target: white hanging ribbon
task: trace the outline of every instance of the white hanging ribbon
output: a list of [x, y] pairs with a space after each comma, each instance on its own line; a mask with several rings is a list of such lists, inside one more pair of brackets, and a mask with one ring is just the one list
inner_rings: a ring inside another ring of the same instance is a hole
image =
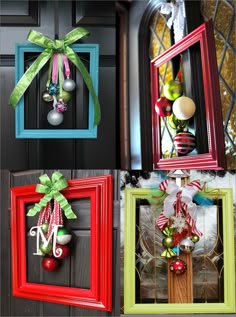
[[173, 2], [163, 4], [160, 11], [162, 14], [166, 14], [166, 15], [171, 13], [171, 17], [167, 20], [167, 25], [170, 29], [173, 23], [174, 32], [174, 35], [175, 43], [177, 42], [184, 37], [184, 31], [185, 19], [186, 15], [185, 10], [184, 0], [176, 0], [174, 4]]
[[196, 193], [201, 190], [200, 182], [197, 180], [193, 181], [182, 188], [179, 187], [174, 181], [170, 180], [166, 180], [161, 183], [159, 188], [167, 193], [169, 195], [164, 199], [163, 209], [160, 215], [157, 220], [157, 224], [161, 230], [171, 217], [177, 214], [181, 214], [183, 209], [185, 212], [186, 221], [191, 227], [193, 233], [202, 236], [202, 233], [196, 228], [197, 212], [197, 207], [195, 203], [193, 203], [192, 199]]

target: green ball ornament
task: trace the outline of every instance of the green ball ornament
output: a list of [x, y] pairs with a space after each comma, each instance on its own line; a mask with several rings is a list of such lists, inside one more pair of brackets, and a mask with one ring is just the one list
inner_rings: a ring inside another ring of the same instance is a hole
[[52, 244], [50, 242], [47, 244], [41, 243], [39, 248], [41, 252], [45, 254], [49, 254], [51, 252], [52, 248]]
[[39, 248], [37, 255], [41, 256], [45, 256], [45, 252], [44, 254]]
[[166, 248], [171, 248], [173, 240], [172, 237], [167, 237], [163, 239], [162, 242], [163, 246]]
[[200, 239], [199, 236], [195, 235], [194, 234], [191, 238], [191, 239], [193, 243], [197, 243]]
[[70, 234], [69, 233], [67, 229], [65, 228], [59, 228], [57, 232], [57, 236], [66, 235]]
[[188, 127], [189, 123], [189, 121], [187, 120], [180, 120], [173, 114], [171, 114], [168, 118], [168, 123], [171, 128], [178, 131], [182, 131], [184, 129]]
[[70, 242], [71, 240], [72, 236], [73, 235], [69, 234], [68, 230], [64, 228], [60, 228], [57, 233], [56, 242], [59, 244], [64, 245]]
[[175, 80], [170, 80], [164, 85], [163, 92], [165, 97], [169, 100], [173, 101], [182, 95], [182, 85], [179, 81]]
[[43, 232], [43, 233], [47, 233], [48, 232], [49, 224], [46, 222], [42, 224], [41, 228]]
[[57, 94], [57, 100], [61, 99], [66, 103], [70, 101], [72, 97], [71, 93], [67, 91], [63, 90], [62, 92], [62, 96], [59, 95], [61, 94]]

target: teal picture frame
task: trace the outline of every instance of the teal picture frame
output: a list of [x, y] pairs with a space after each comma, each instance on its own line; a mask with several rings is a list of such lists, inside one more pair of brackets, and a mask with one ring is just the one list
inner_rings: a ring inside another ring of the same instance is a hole
[[[80, 138], [97, 138], [97, 126], [94, 125], [94, 106], [92, 97], [89, 92], [88, 101], [88, 122], [86, 128], [70, 129], [62, 129], [58, 128], [52, 129], [42, 129], [38, 128], [32, 129], [25, 128], [25, 101], [23, 96], [17, 105], [15, 111], [15, 134], [16, 138], [25, 139], [31, 139], [35, 138], [40, 139], [44, 138], [51, 139], [62, 139], [69, 138], [73, 139]], [[96, 93], [98, 96], [98, 80], [99, 58], [99, 44], [74, 44], [70, 46], [76, 53], [87, 53], [89, 56], [89, 71], [93, 84]], [[15, 84], [17, 84], [20, 79], [25, 71], [25, 54], [30, 53], [38, 53], [40, 54], [44, 49], [34, 44], [16, 44], [15, 51]]]

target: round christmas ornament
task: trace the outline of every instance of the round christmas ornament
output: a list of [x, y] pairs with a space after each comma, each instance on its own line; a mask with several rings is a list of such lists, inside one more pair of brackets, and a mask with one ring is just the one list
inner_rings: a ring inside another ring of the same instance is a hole
[[157, 114], [161, 117], [165, 117], [170, 115], [171, 113], [172, 105], [170, 101], [165, 97], [162, 97], [158, 99], [155, 104], [155, 110]]
[[170, 100], [173, 101], [182, 95], [182, 85], [180, 81], [176, 80], [170, 80], [164, 85], [163, 92], [165, 97]]
[[62, 95], [59, 94], [55, 97], [57, 97], [57, 101], [58, 100], [62, 99], [65, 103], [67, 103], [71, 100], [72, 96], [71, 93], [64, 90], [62, 90]]
[[170, 235], [169, 237], [164, 238], [162, 241], [163, 246], [166, 248], [170, 248], [172, 245], [173, 239]]
[[62, 85], [62, 87], [65, 91], [70, 92], [74, 90], [76, 86], [75, 82], [71, 79], [70, 78], [66, 78], [68, 79], [65, 79]]
[[60, 125], [63, 121], [64, 117], [63, 119], [63, 114], [53, 109], [53, 110], [50, 111], [47, 116], [47, 119], [49, 123], [50, 124], [54, 126]]
[[181, 96], [174, 101], [172, 110], [176, 117], [180, 120], [187, 120], [191, 118], [194, 114], [196, 110], [196, 106], [194, 102], [191, 98], [185, 96]]
[[191, 240], [194, 242], [192, 243], [197, 243], [200, 239], [201, 238], [197, 235], [193, 235], [191, 238]]
[[65, 112], [67, 109], [67, 105], [63, 102], [65, 101], [60, 100], [55, 104], [55, 108], [57, 112]]
[[177, 130], [181, 131], [188, 127], [189, 123], [189, 121], [187, 120], [179, 120], [173, 113], [169, 116], [168, 117], [168, 124], [169, 124], [171, 128], [174, 128], [172, 129], [179, 131]]
[[61, 255], [57, 256], [57, 259], [61, 259], [59, 260], [66, 258], [64, 257], [68, 257], [70, 254], [70, 250], [68, 246], [66, 245], [61, 245], [57, 244], [56, 247], [56, 255], [57, 253]]
[[185, 239], [183, 239], [180, 243], [180, 247], [181, 251], [185, 253], [189, 253], [193, 251], [195, 246], [194, 242], [192, 241], [190, 237], [189, 237]]
[[171, 247], [172, 247], [173, 240], [172, 236], [175, 230], [174, 228], [170, 227], [167, 226], [162, 232], [165, 236], [165, 237], [162, 241], [163, 246], [166, 248], [162, 253], [161, 256], [164, 257], [169, 258], [177, 255], [176, 254], [172, 249]]
[[183, 131], [183, 132], [176, 133], [178, 134], [174, 137], [174, 144], [176, 149], [178, 153], [185, 155], [191, 152], [196, 146], [196, 142], [195, 137], [192, 133], [187, 131]]
[[51, 257], [45, 257], [43, 258], [41, 263], [42, 267], [45, 271], [52, 272], [56, 270], [58, 266], [58, 262], [55, 258]]
[[48, 232], [49, 224], [50, 223], [46, 222], [42, 224], [41, 228], [43, 232], [43, 233], [47, 233]]
[[48, 93], [50, 92], [46, 91], [44, 93], [43, 91], [42, 98], [45, 102], [53, 102], [53, 96]]
[[60, 228], [57, 233], [56, 242], [59, 244], [64, 245], [70, 242], [71, 240], [72, 236], [73, 235], [69, 234], [68, 230], [64, 228]]
[[49, 254], [51, 252], [52, 248], [52, 244], [50, 242], [46, 244], [45, 243], [41, 243], [39, 248], [41, 252], [45, 254]]
[[178, 258], [175, 259], [171, 262], [169, 267], [170, 271], [178, 275], [181, 274], [182, 274], [187, 270], [187, 266], [185, 262], [182, 260]]

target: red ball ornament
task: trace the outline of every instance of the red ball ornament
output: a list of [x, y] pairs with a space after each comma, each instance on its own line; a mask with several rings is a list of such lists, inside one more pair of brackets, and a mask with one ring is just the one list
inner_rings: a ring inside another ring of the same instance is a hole
[[174, 139], [174, 144], [176, 149], [178, 153], [183, 154], [185, 155], [189, 153], [196, 147], [196, 143], [195, 136], [191, 133], [187, 131], [177, 133]]
[[59, 254], [61, 254], [55, 258], [59, 259], [63, 259], [68, 256], [70, 255], [70, 250], [68, 246], [66, 245], [64, 245], [56, 244], [56, 251], [55, 249], [56, 255]]
[[155, 110], [157, 114], [161, 117], [163, 117], [170, 116], [172, 109], [172, 105], [170, 101], [165, 97], [162, 97], [158, 99], [155, 104]]
[[58, 262], [55, 258], [51, 257], [44, 257], [41, 263], [42, 266], [45, 271], [52, 272], [56, 270], [58, 266]]
[[171, 262], [169, 267], [170, 271], [176, 274], [182, 274], [186, 271], [187, 267], [186, 263], [182, 260], [177, 258], [178, 259], [176, 259]]

